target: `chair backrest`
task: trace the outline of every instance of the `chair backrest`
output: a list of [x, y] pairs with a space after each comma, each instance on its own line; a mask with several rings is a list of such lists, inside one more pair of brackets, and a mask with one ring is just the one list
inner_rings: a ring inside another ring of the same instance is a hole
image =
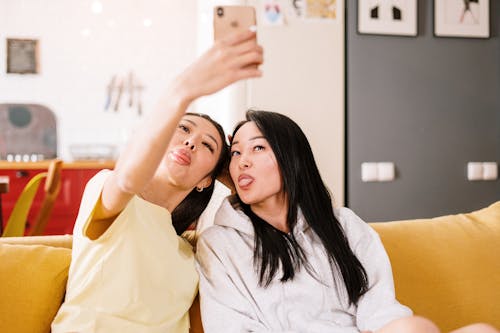
[[48, 169], [44, 189], [45, 195], [40, 208], [34, 222], [29, 234], [31, 236], [35, 236], [42, 235], [49, 220], [56, 199], [60, 191], [61, 185], [61, 177], [62, 167], [63, 161], [55, 159], [51, 162]]
[[24, 236], [27, 217], [31, 208], [33, 200], [36, 194], [42, 179], [46, 179], [44, 189], [44, 197], [41, 206], [30, 233], [30, 235], [38, 235], [42, 234], [52, 211], [54, 203], [60, 189], [60, 185], [62, 165], [62, 160], [56, 160], [51, 161], [47, 172], [37, 174], [30, 180], [21, 193], [10, 215], [3, 233], [1, 237], [17, 237]]

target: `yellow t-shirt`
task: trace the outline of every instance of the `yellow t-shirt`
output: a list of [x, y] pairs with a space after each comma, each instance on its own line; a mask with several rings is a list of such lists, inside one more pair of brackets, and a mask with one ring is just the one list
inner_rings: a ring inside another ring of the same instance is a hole
[[74, 229], [72, 258], [65, 300], [52, 324], [52, 332], [106, 332], [129, 333], [147, 332], [176, 333], [189, 331], [189, 309], [197, 293], [198, 277], [195, 268], [193, 251], [189, 243], [177, 235], [173, 227], [170, 214], [166, 209], [143, 200], [135, 196], [104, 233], [98, 238], [92, 241], [84, 235], [84, 230], [91, 221], [93, 211], [99, 199], [104, 182], [110, 171], [101, 171], [87, 184]]

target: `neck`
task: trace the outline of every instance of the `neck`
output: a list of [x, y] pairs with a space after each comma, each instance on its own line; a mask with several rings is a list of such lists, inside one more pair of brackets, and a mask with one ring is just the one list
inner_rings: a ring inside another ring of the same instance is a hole
[[171, 213], [184, 199], [190, 192], [190, 189], [184, 190], [180, 189], [169, 182], [159, 177], [155, 176], [146, 186], [142, 192], [140, 193], [140, 197], [147, 201], [157, 205], [165, 208]]
[[287, 222], [288, 205], [288, 201], [284, 195], [277, 198], [273, 198], [267, 201], [254, 204], [250, 205], [253, 212], [258, 216], [277, 229], [283, 232], [287, 233], [290, 231]]

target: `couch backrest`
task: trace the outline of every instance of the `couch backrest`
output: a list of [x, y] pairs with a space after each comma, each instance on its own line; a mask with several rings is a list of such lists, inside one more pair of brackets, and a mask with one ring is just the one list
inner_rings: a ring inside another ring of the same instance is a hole
[[474, 322], [487, 322], [500, 328], [500, 201], [484, 209], [467, 214], [462, 214], [426, 219], [371, 224], [381, 237], [392, 264], [397, 298], [404, 304], [408, 305], [416, 314], [431, 318], [444, 332]]

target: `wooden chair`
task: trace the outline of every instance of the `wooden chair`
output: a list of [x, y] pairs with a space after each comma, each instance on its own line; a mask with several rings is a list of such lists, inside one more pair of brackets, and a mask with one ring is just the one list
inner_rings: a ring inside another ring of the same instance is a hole
[[37, 192], [39, 186], [42, 179], [45, 179], [44, 191], [44, 195], [42, 203], [29, 234], [30, 235], [42, 235], [50, 217], [55, 201], [60, 190], [61, 182], [62, 160], [54, 159], [49, 165], [47, 172], [37, 174], [30, 180], [21, 193], [14, 207], [8, 220], [4, 231], [1, 237], [17, 237], [24, 236], [27, 217], [31, 208], [33, 200]]

